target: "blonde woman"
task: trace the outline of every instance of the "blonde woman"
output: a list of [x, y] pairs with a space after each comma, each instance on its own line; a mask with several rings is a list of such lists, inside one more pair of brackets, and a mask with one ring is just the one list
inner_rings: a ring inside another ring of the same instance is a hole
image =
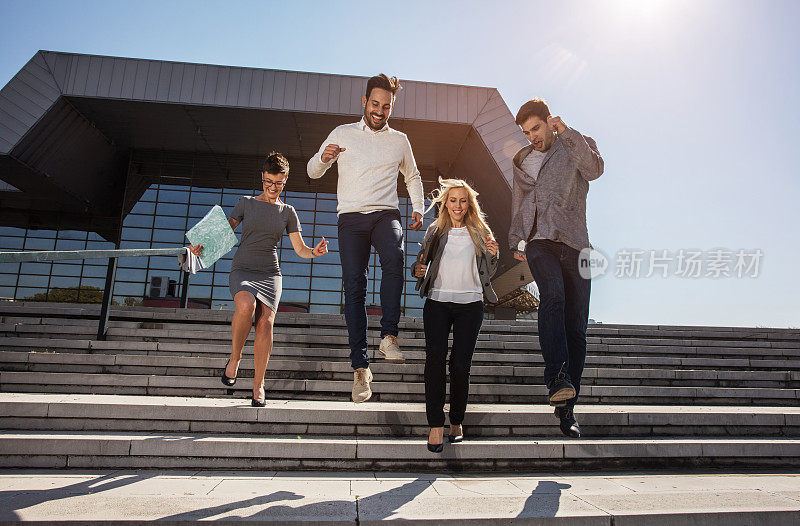
[[477, 200], [478, 193], [461, 179], [440, 179], [440, 188], [434, 192], [433, 202], [427, 210], [439, 204], [438, 215], [425, 234], [421, 250], [411, 272], [418, 280], [416, 287], [422, 297], [426, 298], [423, 312], [426, 347], [425, 380], [426, 412], [430, 431], [427, 444], [429, 451], [437, 453], [443, 450], [446, 379], [445, 364], [447, 357], [449, 333], [453, 329], [453, 344], [450, 356], [450, 423], [449, 442], [456, 443], [464, 439], [462, 425], [467, 403], [471, 362], [483, 318], [483, 301], [497, 302], [490, 280], [497, 268], [499, 248], [481, 210]]
[[[288, 233], [294, 250], [301, 258], [315, 258], [327, 253], [327, 242], [324, 237], [312, 248], [306, 245], [301, 234], [301, 226], [294, 208], [280, 200], [280, 196], [288, 178], [289, 162], [282, 154], [273, 152], [264, 161], [261, 176], [263, 193], [254, 197], [241, 197], [233, 209], [228, 221], [233, 230], [242, 223], [242, 237], [232, 263], [229, 278], [229, 286], [235, 309], [232, 321], [232, 348], [230, 357], [221, 376], [222, 384], [230, 388], [235, 384], [243, 348], [251, 328], [255, 326], [253, 351], [255, 367], [251, 405], [257, 407], [265, 407], [264, 378], [273, 343], [273, 326], [282, 291], [282, 278], [276, 249], [284, 231]], [[192, 253], [199, 256], [204, 246], [191, 246]]]

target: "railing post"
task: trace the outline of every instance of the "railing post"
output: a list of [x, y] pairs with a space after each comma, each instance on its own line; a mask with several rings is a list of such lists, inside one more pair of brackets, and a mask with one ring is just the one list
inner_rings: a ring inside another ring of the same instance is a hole
[[187, 308], [188, 302], [188, 295], [189, 277], [190, 273], [186, 271], [182, 272], [183, 276], [181, 288], [181, 292], [180, 307], [183, 308]]
[[105, 340], [109, 316], [113, 295], [113, 291], [117, 262], [117, 257], [110, 257], [108, 263], [107, 273], [100, 315], [98, 325], [97, 340]]

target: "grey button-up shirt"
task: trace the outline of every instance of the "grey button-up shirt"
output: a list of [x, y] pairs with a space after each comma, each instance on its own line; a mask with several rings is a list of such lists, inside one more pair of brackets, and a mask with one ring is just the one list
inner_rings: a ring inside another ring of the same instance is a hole
[[558, 241], [578, 250], [590, 247], [586, 222], [586, 202], [589, 186], [588, 182], [598, 178], [604, 172], [604, 162], [593, 139], [568, 127], [556, 139], [553, 145], [546, 153], [537, 177], [533, 177], [522, 169], [522, 162], [532, 149], [532, 145], [522, 148], [513, 159], [514, 180], [512, 198], [512, 219], [508, 238], [511, 250], [519, 252], [520, 241], [527, 241], [533, 237]]

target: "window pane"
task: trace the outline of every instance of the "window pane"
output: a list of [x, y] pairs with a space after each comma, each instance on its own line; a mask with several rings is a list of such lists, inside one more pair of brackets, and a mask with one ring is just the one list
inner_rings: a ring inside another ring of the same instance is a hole
[[0, 237], [0, 249], [6, 250], [17, 251], [22, 251], [25, 239], [21, 237]]
[[41, 274], [48, 275], [51, 271], [51, 263], [25, 262], [21, 264], [21, 274]]
[[[120, 244], [120, 249], [138, 249], [145, 248], [143, 249], [151, 248], [151, 244], [150, 241], [133, 241], [123, 240]], [[128, 261], [131, 257], [126, 257], [120, 258], [120, 262], [125, 264], [129, 264]], [[123, 236], [126, 234], [123, 232]]]
[[342, 283], [341, 279], [331, 278], [318, 278], [314, 277], [311, 282], [311, 287], [313, 290], [330, 291], [342, 291]]
[[122, 236], [124, 240], [129, 241], [150, 241], [152, 229], [134, 228], [128, 227], [124, 229]]
[[56, 230], [41, 230], [32, 228], [28, 230], [27, 237], [46, 238], [51, 239], [56, 237]]
[[145, 288], [144, 284], [138, 283], [134, 283], [116, 282], [113, 291], [114, 295], [135, 296], [141, 296], [144, 294]]
[[145, 283], [146, 281], [147, 269], [136, 269], [118, 268], [116, 274], [116, 281], [123, 281]]
[[25, 242], [25, 250], [53, 250], [55, 245], [55, 239], [44, 239], [34, 238], [28, 237]]
[[281, 299], [281, 303], [308, 303], [309, 292], [306, 290], [294, 290], [290, 289], [288, 290], [284, 289], [282, 293]]
[[46, 292], [46, 288], [27, 288], [18, 288], [16, 294], [16, 298], [14, 298], [18, 300], [35, 299], [33, 295], [39, 294], [43, 294]]
[[184, 244], [185, 236], [185, 232], [182, 230], [175, 230], [157, 229], [153, 231], [153, 241], [171, 244], [175, 246], [180, 246]]
[[82, 266], [80, 263], [75, 264], [61, 263], [53, 263], [52, 268], [52, 274], [62, 276], [81, 276]]
[[201, 272], [191, 275], [189, 279], [190, 287], [194, 285], [211, 285], [213, 276], [210, 272]]
[[214, 205], [219, 204], [222, 197], [220, 192], [214, 193], [197, 192], [193, 191], [190, 197], [190, 205], [204, 205], [207, 209]]
[[59, 239], [56, 243], [56, 250], [81, 250], [85, 249], [86, 241], [84, 240]]
[[47, 287], [50, 277], [45, 275], [46, 276], [34, 275], [19, 275], [19, 287]]
[[186, 203], [189, 199], [189, 195], [188, 191], [164, 190], [160, 189], [158, 193], [158, 202], [161, 203], [165, 202], [178, 203]]
[[230, 290], [226, 287], [213, 287], [212, 294], [212, 298], [215, 300], [231, 300]]
[[78, 277], [72, 277], [52, 276], [50, 280], [50, 288], [58, 287], [62, 288], [73, 287], [78, 287], [80, 281]]
[[341, 278], [342, 272], [340, 265], [336, 265], [317, 263], [315, 262], [312, 267], [312, 275], [316, 277], [316, 276], [327, 277], [334, 277]]
[[310, 278], [301, 276], [283, 276], [283, 285], [284, 289], [288, 288], [301, 289], [309, 289]]
[[141, 200], [135, 204], [130, 213], [143, 214], [153, 214], [155, 210], [155, 204], [151, 202], [141, 201]]
[[311, 293], [311, 303], [316, 304], [334, 304], [339, 305], [341, 300], [341, 292], [328, 292], [312, 290]]
[[25, 236], [26, 230], [21, 228], [11, 227], [0, 226], [0, 237], [11, 236]]
[[153, 216], [149, 215], [129, 214], [125, 219], [123, 223], [125, 227], [135, 227], [152, 228], [153, 224]]
[[[83, 276], [93, 278], [105, 278], [107, 271], [107, 265], [100, 266], [92, 265], [83, 265]], [[120, 270], [117, 271], [119, 274]]]
[[188, 208], [187, 204], [160, 203], [158, 203], [156, 211], [157, 215], [165, 215], [182, 216], [186, 216]]
[[184, 217], [158, 216], [155, 220], [155, 229], [178, 229], [182, 231], [186, 228], [186, 218]]
[[19, 272], [20, 268], [20, 263], [0, 263], [0, 273], [11, 273], [15, 274]]
[[211, 286], [193, 285], [190, 279], [189, 289], [188, 296], [194, 298], [211, 298]]
[[309, 312], [312, 313], [337, 314], [341, 314], [341, 307], [337, 305], [322, 305], [313, 303], [310, 305]]
[[81, 287], [95, 287], [100, 289], [104, 289], [105, 285], [105, 279], [95, 278], [89, 278], [83, 277], [81, 280]]
[[286, 202], [291, 205], [299, 212], [300, 210], [311, 211], [315, 210], [315, 201], [312, 196], [312, 198], [303, 197], [303, 198], [296, 197], [286, 198]]

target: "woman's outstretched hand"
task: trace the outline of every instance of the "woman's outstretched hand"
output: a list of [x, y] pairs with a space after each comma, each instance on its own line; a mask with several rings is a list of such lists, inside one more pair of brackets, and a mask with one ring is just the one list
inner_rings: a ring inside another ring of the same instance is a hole
[[421, 263], [417, 263], [415, 269], [414, 276], [418, 278], [424, 277], [427, 269], [427, 265]]
[[312, 251], [312, 254], [316, 257], [326, 254], [328, 251], [327, 247], [328, 242], [323, 235], [320, 242], [316, 245]]
[[196, 256], [200, 257], [204, 247], [201, 245], [196, 246], [194, 245], [190, 245], [189, 248], [192, 253]]

